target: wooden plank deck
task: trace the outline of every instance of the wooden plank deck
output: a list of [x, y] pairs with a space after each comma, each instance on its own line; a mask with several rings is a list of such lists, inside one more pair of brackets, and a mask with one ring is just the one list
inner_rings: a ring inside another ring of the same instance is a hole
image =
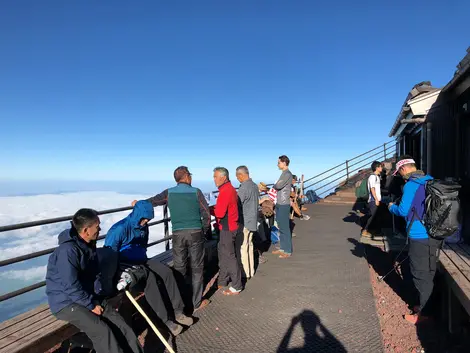
[[446, 244], [441, 251], [439, 259], [439, 268], [445, 275], [446, 279], [454, 293], [469, 315], [470, 313], [470, 246], [463, 244]]

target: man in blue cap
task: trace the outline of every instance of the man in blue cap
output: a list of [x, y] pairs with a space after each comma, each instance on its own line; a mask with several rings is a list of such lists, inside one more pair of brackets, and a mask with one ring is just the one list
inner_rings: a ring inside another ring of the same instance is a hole
[[[131, 265], [145, 265], [148, 269], [144, 292], [148, 303], [159, 317], [167, 326], [174, 336], [178, 335], [184, 329], [180, 324], [188, 326], [193, 325], [193, 319], [183, 314], [184, 304], [174, 276], [171, 269], [157, 260], [149, 260], [147, 256], [147, 248], [149, 237], [149, 231], [148, 222], [154, 218], [154, 210], [152, 205], [149, 201], [143, 200], [136, 203], [131, 214], [115, 224], [109, 230], [105, 239], [105, 247], [109, 247], [119, 253], [119, 262]], [[174, 310], [174, 317], [175, 321], [171, 320], [157, 283], [158, 278], [162, 279]]]

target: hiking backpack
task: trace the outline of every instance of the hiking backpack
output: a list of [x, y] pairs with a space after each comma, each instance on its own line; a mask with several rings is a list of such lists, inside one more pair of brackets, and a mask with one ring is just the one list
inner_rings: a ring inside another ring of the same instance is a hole
[[368, 180], [369, 176], [365, 177], [367, 178], [364, 178], [358, 187], [356, 187], [355, 191], [355, 195], [358, 200], [368, 200], [369, 196], [368, 184]]
[[[459, 229], [461, 216], [459, 194], [461, 187], [459, 183], [453, 180], [443, 180], [433, 179], [426, 182], [424, 186], [424, 199], [421, 195], [421, 199], [424, 200], [424, 213], [422, 219], [416, 214], [416, 209], [412, 204], [412, 210], [425, 227], [429, 236], [436, 239], [441, 240], [453, 235]], [[415, 206], [417, 200], [413, 200]], [[420, 193], [417, 191], [415, 197]]]

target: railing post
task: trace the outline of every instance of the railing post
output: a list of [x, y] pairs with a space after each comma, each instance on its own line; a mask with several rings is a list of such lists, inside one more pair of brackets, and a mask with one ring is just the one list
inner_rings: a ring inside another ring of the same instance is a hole
[[[163, 214], [163, 218], [165, 219], [164, 224], [164, 237], [168, 237], [169, 235], [169, 226], [167, 218], [168, 218], [168, 208], [167, 204], [164, 205]], [[165, 249], [167, 252], [170, 248], [170, 240], [166, 240], [165, 243]]]
[[384, 146], [384, 162], [387, 158], [386, 147], [386, 143], [385, 142], [383, 148]]
[[346, 170], [347, 178], [346, 180], [348, 183], [349, 179], [349, 162], [350, 161], [346, 160]]

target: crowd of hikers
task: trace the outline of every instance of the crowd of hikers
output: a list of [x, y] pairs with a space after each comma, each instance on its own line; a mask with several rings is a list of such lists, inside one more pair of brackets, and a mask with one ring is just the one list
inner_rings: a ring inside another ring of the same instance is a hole
[[[215, 230], [218, 235], [218, 287], [224, 296], [240, 295], [246, 284], [255, 274], [255, 254], [259, 255], [259, 262], [267, 261], [261, 255], [262, 249], [253, 238], [261, 233], [261, 243], [271, 242], [259, 230], [274, 214], [279, 232], [279, 247], [272, 252], [282, 259], [289, 259], [293, 253], [291, 226], [291, 219], [294, 212], [299, 217], [305, 217], [301, 200], [305, 198], [300, 189], [294, 186], [299, 181], [289, 170], [290, 159], [285, 155], [278, 157], [278, 167], [282, 172], [278, 181], [269, 189], [263, 182], [258, 185], [253, 182], [246, 166], [236, 168], [236, 176], [240, 184], [237, 192], [230, 180], [228, 170], [223, 167], [214, 168], [213, 179], [219, 191], [215, 206], [210, 207], [201, 190], [192, 186], [192, 176], [186, 166], [177, 167], [173, 174], [177, 185], [145, 200], [134, 200], [132, 213], [108, 229], [103, 248], [97, 248], [96, 244], [100, 230], [100, 219], [97, 211], [85, 208], [77, 211], [73, 217], [70, 228], [60, 233], [58, 239], [59, 245], [49, 258], [46, 277], [46, 292], [51, 312], [59, 319], [71, 323], [87, 335], [97, 353], [143, 352], [142, 347], [132, 329], [108, 300], [117, 294], [117, 288], [126, 273], [131, 280], [129, 284], [141, 288], [149, 305], [174, 337], [194, 323], [192, 314], [208, 305], [210, 301], [204, 297], [204, 264], [206, 240], [212, 237], [211, 216], [215, 217]], [[171, 214], [173, 268], [147, 256], [147, 248], [149, 241], [149, 221], [154, 218], [154, 206], [167, 205]], [[190, 303], [186, 302], [187, 293], [191, 293]], [[260, 192], [267, 192], [266, 197], [260, 197]]]
[[456, 241], [451, 239], [459, 232], [461, 219], [459, 197], [460, 186], [457, 181], [452, 179], [438, 180], [418, 169], [415, 160], [410, 156], [405, 155], [399, 158], [393, 171], [390, 162], [387, 169], [385, 164], [375, 160], [371, 166], [371, 174], [357, 185], [356, 196], [365, 200], [367, 205], [366, 217], [361, 233], [362, 237], [370, 238], [383, 237], [381, 229], [389, 227], [390, 220], [395, 231], [406, 238], [406, 245], [398, 255], [400, 256], [408, 245], [408, 256], [411, 275], [417, 294], [415, 301], [410, 304], [411, 312], [404, 315], [404, 319], [412, 324], [416, 324], [430, 319], [431, 306], [429, 302], [434, 286], [434, 281], [439, 253], [444, 241]]

